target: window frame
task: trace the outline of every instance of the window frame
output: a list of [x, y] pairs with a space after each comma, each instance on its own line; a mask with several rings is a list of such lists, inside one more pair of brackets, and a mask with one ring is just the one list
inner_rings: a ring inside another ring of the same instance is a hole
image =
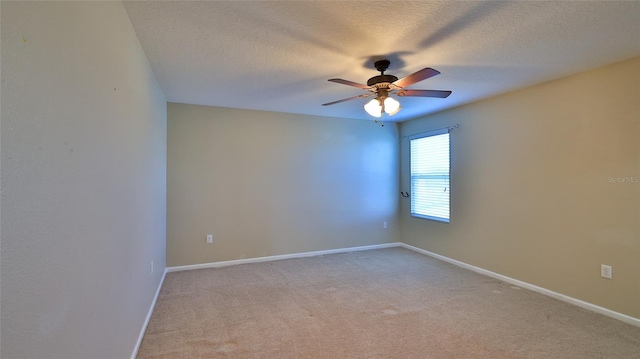
[[[410, 194], [410, 213], [412, 217], [425, 219], [445, 223], [450, 223], [451, 217], [451, 142], [450, 127], [421, 133], [408, 136], [409, 142], [409, 155], [410, 159], [409, 164]], [[418, 140], [423, 138], [443, 135], [448, 134], [448, 147], [447, 151], [448, 157], [448, 170], [447, 174], [448, 178], [447, 196], [448, 208], [448, 217], [443, 217], [413, 212], [415, 208], [414, 204], [415, 198], [414, 181], [413, 164], [414, 159], [412, 155], [412, 144], [414, 140]]]

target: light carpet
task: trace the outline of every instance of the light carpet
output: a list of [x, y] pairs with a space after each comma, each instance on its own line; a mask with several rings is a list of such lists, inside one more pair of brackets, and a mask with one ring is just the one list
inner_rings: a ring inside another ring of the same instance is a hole
[[198, 270], [168, 273], [138, 353], [138, 359], [165, 358], [410, 358], [541, 358], [583, 359], [590, 358], [640, 358], [640, 328], [583, 309], [452, 265], [402, 248], [391, 248]]

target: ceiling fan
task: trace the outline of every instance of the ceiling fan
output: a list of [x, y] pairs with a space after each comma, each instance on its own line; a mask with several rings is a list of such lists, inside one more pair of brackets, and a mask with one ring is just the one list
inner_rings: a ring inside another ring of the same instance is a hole
[[431, 90], [417, 90], [405, 89], [406, 87], [423, 80], [440, 74], [440, 72], [431, 68], [425, 68], [403, 78], [399, 80], [396, 76], [384, 74], [390, 64], [390, 60], [379, 60], [374, 63], [375, 68], [382, 73], [369, 79], [366, 85], [342, 79], [329, 79], [328, 81], [351, 86], [359, 88], [371, 92], [323, 104], [323, 106], [327, 106], [356, 99], [376, 96], [363, 107], [369, 114], [375, 117], [381, 117], [382, 113], [386, 113], [392, 115], [398, 112], [401, 108], [399, 102], [389, 95], [394, 94], [400, 97], [407, 96], [445, 98], [451, 94], [451, 91]]

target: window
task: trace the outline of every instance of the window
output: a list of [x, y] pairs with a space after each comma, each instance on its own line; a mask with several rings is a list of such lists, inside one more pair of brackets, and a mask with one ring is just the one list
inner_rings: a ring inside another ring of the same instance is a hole
[[450, 219], [450, 141], [448, 129], [442, 129], [409, 137], [410, 143], [411, 189], [411, 212], [412, 216], [449, 223]]

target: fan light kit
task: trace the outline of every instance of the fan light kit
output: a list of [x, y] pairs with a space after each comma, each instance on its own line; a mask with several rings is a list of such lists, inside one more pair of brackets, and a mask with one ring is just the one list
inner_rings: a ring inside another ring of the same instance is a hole
[[384, 112], [390, 116], [399, 112], [401, 108], [399, 101], [389, 95], [394, 94], [400, 97], [405, 96], [426, 97], [447, 98], [451, 93], [451, 91], [430, 90], [407, 90], [405, 87], [434, 76], [441, 73], [431, 68], [425, 68], [399, 80], [396, 76], [384, 74], [391, 62], [387, 60], [376, 61], [374, 65], [381, 75], [375, 76], [369, 79], [366, 85], [342, 79], [329, 79], [329, 81], [359, 88], [371, 92], [368, 93], [323, 104], [323, 106], [327, 106], [360, 98], [365, 98], [376, 95], [376, 97], [363, 106], [366, 112], [370, 115], [379, 119]]
[[388, 97], [388, 95], [383, 96], [379, 93], [377, 98], [373, 99], [366, 104], [364, 106], [365, 111], [369, 114], [374, 117], [381, 117], [383, 112], [384, 112], [391, 116], [398, 112], [401, 108], [400, 103], [392, 97]]

